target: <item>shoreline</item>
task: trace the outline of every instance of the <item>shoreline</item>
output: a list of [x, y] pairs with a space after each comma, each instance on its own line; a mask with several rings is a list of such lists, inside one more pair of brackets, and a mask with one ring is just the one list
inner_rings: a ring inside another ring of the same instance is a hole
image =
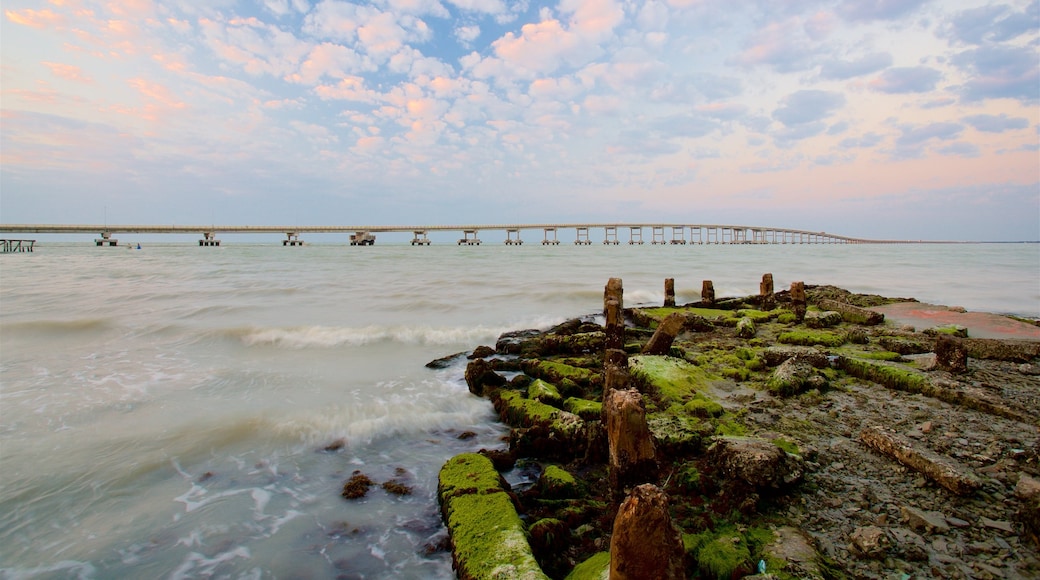
[[[772, 293], [771, 276], [760, 295], [677, 306], [624, 308], [623, 348], [605, 349], [612, 326], [578, 318], [544, 332], [519, 330], [471, 353], [465, 377], [471, 392], [490, 399], [503, 422], [511, 428], [508, 452], [480, 450], [488, 462], [472, 472], [499, 482], [480, 493], [509, 495], [521, 524], [501, 513], [467, 520], [457, 503], [466, 497], [444, 479], [455, 459], [442, 470], [440, 499], [457, 573], [462, 578], [481, 578], [476, 560], [495, 562], [495, 544], [473, 548], [467, 534], [495, 534], [498, 521], [514, 521], [512, 531], [529, 537], [526, 570], [551, 577], [592, 577], [634, 551], [613, 546], [615, 516], [643, 483], [653, 486], [668, 499], [670, 519], [683, 541], [681, 565], [686, 577], [826, 578], [847, 577], [883, 578], [896, 573], [962, 576], [1040, 573], [1037, 512], [1040, 494], [1029, 486], [1040, 477], [1040, 443], [1036, 437], [1040, 401], [1028, 393], [1040, 391], [1040, 341], [971, 336], [999, 322], [1000, 314], [972, 318], [968, 326], [952, 325], [944, 319], [919, 331], [900, 320], [877, 323], [858, 318], [896, 303], [964, 316], [978, 313], [871, 295], [858, 295], [829, 286], [807, 286], [801, 307], [796, 290]], [[611, 431], [608, 407], [616, 393], [635, 393], [646, 434], [640, 441], [654, 450], [636, 468], [617, 465], [613, 458], [619, 435]], [[898, 441], [929, 460], [914, 467], [875, 441]], [[742, 463], [743, 445], [761, 446], [774, 461]], [[681, 318], [664, 348], [648, 353], [664, 328]], [[965, 366], [949, 366], [946, 343], [956, 344]], [[1040, 327], [1008, 318], [1016, 329], [1040, 332]], [[934, 466], [956, 464], [953, 477]], [[740, 547], [722, 558], [718, 546]], [[803, 551], [796, 557], [783, 557], [795, 545]], [[949, 481], [970, 481], [962, 491]]]

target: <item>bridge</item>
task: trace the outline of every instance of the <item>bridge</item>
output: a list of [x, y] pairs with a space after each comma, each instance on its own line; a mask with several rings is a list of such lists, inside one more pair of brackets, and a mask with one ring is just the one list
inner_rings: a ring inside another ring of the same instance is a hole
[[[590, 232], [602, 230], [602, 244], [618, 245], [624, 242], [631, 245], [654, 244], [682, 245], [691, 244], [831, 244], [910, 243], [902, 240], [875, 240], [850, 237], [818, 231], [768, 227], [711, 224], [655, 223], [560, 223], [553, 224], [414, 225], [410, 226], [368, 225], [328, 226], [141, 225], [37, 224], [0, 224], [0, 232], [54, 234], [99, 234], [94, 241], [97, 246], [117, 246], [119, 240], [111, 236], [118, 233], [177, 234], [198, 234], [203, 237], [198, 240], [199, 246], [220, 246], [217, 234], [284, 234], [282, 244], [286, 246], [303, 246], [302, 233], [338, 233], [349, 234], [350, 245], [373, 245], [377, 233], [412, 233], [411, 245], [430, 245], [429, 232], [460, 231], [463, 237], [457, 240], [457, 245], [481, 245], [481, 240], [477, 236], [480, 231], [502, 231], [505, 235], [503, 242], [508, 245], [522, 245], [521, 231], [542, 231], [542, 245], [559, 245], [559, 230], [574, 230], [574, 245], [591, 245], [593, 241]], [[644, 230], [650, 234], [644, 239]]]

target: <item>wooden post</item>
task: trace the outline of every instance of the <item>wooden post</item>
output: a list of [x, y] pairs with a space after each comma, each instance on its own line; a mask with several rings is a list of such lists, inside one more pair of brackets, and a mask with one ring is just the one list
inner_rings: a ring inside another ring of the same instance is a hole
[[610, 559], [609, 580], [633, 580], [651, 578], [662, 580], [685, 580], [685, 550], [680, 530], [675, 526], [669, 514], [669, 501], [667, 495], [655, 485], [647, 483], [634, 488], [621, 505], [614, 521], [610, 547]]
[[623, 293], [622, 278], [610, 278], [605, 288], [604, 295], [604, 314], [606, 314], [607, 305], [607, 301], [613, 299], [617, 301], [619, 308], [623, 310]]
[[712, 281], [708, 280], [704, 280], [702, 283], [702, 293], [701, 291], [702, 302], [707, 306], [712, 306], [715, 301], [715, 293]]
[[772, 310], [775, 306], [774, 287], [773, 277], [771, 273], [767, 273], [763, 275], [760, 285], [760, 309], [764, 311]]
[[606, 304], [605, 319], [605, 348], [608, 350], [624, 350], [624, 321], [623, 312], [617, 299], [609, 299]]
[[797, 322], [802, 323], [805, 316], [807, 305], [807, 300], [803, 281], [797, 281], [792, 283], [790, 291], [790, 296], [792, 305], [792, 309], [796, 317]]
[[644, 347], [641, 354], [650, 355], [663, 355], [668, 353], [675, 338], [682, 330], [686, 321], [686, 314], [683, 312], [674, 312], [658, 324], [658, 328]]
[[607, 431], [609, 462], [609, 477], [612, 494], [619, 498], [624, 495], [625, 486], [653, 481], [657, 474], [657, 466], [654, 443], [648, 427], [641, 394], [637, 389], [628, 390], [611, 390], [606, 393], [603, 411]]
[[674, 278], [666, 278], [664, 282], [664, 307], [675, 307]]

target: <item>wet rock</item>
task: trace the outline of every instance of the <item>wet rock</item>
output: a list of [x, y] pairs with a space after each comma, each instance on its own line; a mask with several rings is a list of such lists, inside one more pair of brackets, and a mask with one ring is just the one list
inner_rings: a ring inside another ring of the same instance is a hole
[[744, 339], [750, 339], [755, 337], [757, 330], [755, 323], [751, 318], [745, 317], [740, 319], [737, 324], [736, 331], [737, 336]]
[[820, 299], [815, 302], [821, 309], [838, 312], [843, 320], [855, 324], [866, 325], [871, 326], [883, 323], [885, 319], [884, 314], [880, 313], [861, 307], [831, 299]]
[[706, 452], [706, 461], [715, 468], [717, 473], [728, 479], [733, 479], [741, 481], [759, 489], [782, 489], [800, 480], [803, 474], [803, 467], [801, 459], [788, 453], [770, 441], [756, 438], [725, 436], [716, 439]]
[[784, 562], [783, 570], [767, 570], [771, 572], [781, 572], [795, 578], [818, 580], [825, 577], [819, 564], [820, 558], [810, 538], [800, 529], [789, 526], [782, 526], [774, 530], [774, 540], [763, 548], [763, 556], [772, 561], [779, 561]]
[[943, 534], [947, 533], [950, 529], [943, 514], [936, 512], [923, 511], [913, 507], [903, 505], [900, 509], [903, 522], [907, 524], [911, 529], [924, 532], [930, 534], [934, 533]]
[[465, 356], [465, 352], [455, 353], [455, 354], [439, 358], [429, 362], [425, 366], [426, 368], [437, 369], [443, 369], [449, 367], [457, 360]]
[[465, 373], [465, 380], [470, 392], [478, 396], [482, 396], [485, 394], [487, 387], [500, 387], [506, 384], [507, 380], [502, 376], [495, 372], [492, 365], [487, 361], [483, 359], [476, 359], [468, 364]]
[[887, 336], [881, 336], [878, 341], [881, 346], [887, 350], [893, 352], [904, 355], [922, 354], [932, 351], [932, 346], [922, 341], [903, 337]]
[[536, 329], [521, 330], [508, 332], [501, 334], [495, 346], [496, 352], [500, 354], [520, 354], [521, 352], [523, 343], [542, 334], [542, 332]]
[[1036, 341], [990, 339], [977, 338], [963, 339], [969, 356], [978, 359], [999, 360], [1020, 363], [1030, 363], [1040, 357], [1040, 342]]
[[350, 479], [344, 485], [341, 492], [341, 496], [346, 499], [358, 499], [365, 496], [374, 483], [368, 476], [358, 471], [354, 471]]
[[968, 353], [966, 348], [961, 339], [951, 336], [941, 335], [937, 338], [934, 350], [936, 357], [936, 363], [939, 368], [948, 372], [956, 374], [960, 374], [965, 373], [968, 369]]
[[471, 354], [466, 357], [471, 360], [479, 358], [487, 358], [492, 356], [496, 354], [496, 350], [489, 346], [483, 345], [475, 348]]
[[639, 580], [651, 578], [658, 580], [680, 580], [685, 578], [684, 558], [685, 552], [681, 534], [672, 522], [668, 512], [668, 497], [660, 488], [651, 484], [636, 486], [621, 505], [614, 522], [610, 546], [610, 568], [609, 577], [613, 580]]
[[882, 556], [890, 545], [890, 541], [884, 530], [875, 526], [864, 526], [856, 528], [850, 536], [850, 550], [858, 556], [868, 558], [877, 558]]
[[767, 385], [770, 392], [783, 396], [796, 394], [811, 389], [825, 389], [827, 385], [827, 380], [816, 368], [796, 357], [788, 359], [775, 369]]
[[774, 368], [789, 359], [794, 358], [804, 361], [816, 368], [827, 368], [829, 365], [829, 360], [827, 354], [821, 351], [811, 347], [789, 346], [772, 346], [763, 350], [762, 354], [762, 358], [766, 365]]
[[812, 311], [805, 314], [804, 319], [804, 323], [807, 327], [816, 329], [821, 328], [828, 328], [838, 326], [842, 321], [842, 317], [840, 313], [832, 311], [824, 311], [820, 312]]

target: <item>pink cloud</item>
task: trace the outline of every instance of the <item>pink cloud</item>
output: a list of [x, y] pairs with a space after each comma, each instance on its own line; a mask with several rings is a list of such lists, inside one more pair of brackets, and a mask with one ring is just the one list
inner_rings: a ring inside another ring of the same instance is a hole
[[65, 24], [65, 17], [49, 9], [38, 10], [26, 9], [21, 10], [5, 10], [4, 13], [8, 20], [17, 24], [33, 28], [40, 29], [60, 26]]
[[83, 74], [83, 70], [76, 66], [59, 63], [47, 62], [43, 62], [43, 64], [49, 68], [52, 74], [61, 78], [78, 82], [87, 83], [92, 83], [93, 79]]

